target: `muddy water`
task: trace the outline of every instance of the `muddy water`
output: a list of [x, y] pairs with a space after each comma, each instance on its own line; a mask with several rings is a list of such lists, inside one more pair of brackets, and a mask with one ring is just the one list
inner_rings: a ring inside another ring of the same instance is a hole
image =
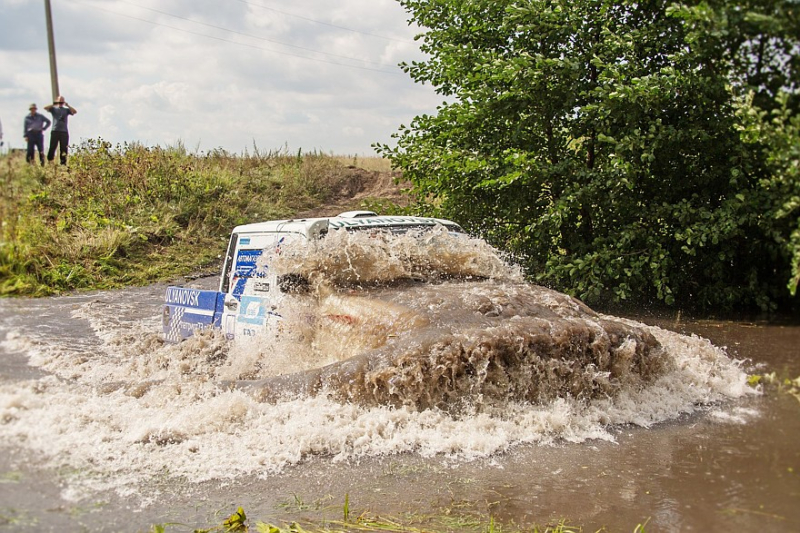
[[[475, 243], [450, 243], [441, 235], [427, 244], [371, 241], [338, 242], [335, 249], [294, 257], [285, 250], [286, 271], [309, 274], [335, 264], [335, 275], [311, 277], [309, 292], [290, 297], [283, 339], [231, 344], [210, 334], [176, 346], [163, 345], [158, 336], [162, 286], [53, 299], [0, 300], [0, 529], [41, 531], [145, 531], [154, 523], [176, 522], [207, 527], [242, 505], [253, 519], [278, 521], [309, 517], [340, 518], [345, 493], [354, 512], [487, 515], [524, 525], [565, 517], [589, 530], [629, 531], [649, 519], [647, 531], [800, 530], [800, 401], [773, 389], [754, 391], [745, 384], [747, 372], [800, 376], [799, 325], [680, 321], [647, 317], [618, 318], [595, 313], [576, 302], [525, 284], [490, 251]], [[216, 281], [205, 279], [194, 284], [209, 288]], [[550, 385], [525, 388], [528, 381]]]

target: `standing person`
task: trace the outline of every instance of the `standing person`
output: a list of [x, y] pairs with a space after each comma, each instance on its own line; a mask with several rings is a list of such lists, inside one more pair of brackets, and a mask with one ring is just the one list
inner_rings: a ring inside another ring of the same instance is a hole
[[56, 147], [59, 146], [60, 164], [66, 166], [69, 137], [67, 121], [69, 116], [76, 114], [77, 110], [65, 102], [65, 98], [60, 95], [52, 105], [48, 105], [43, 108], [53, 116], [53, 127], [51, 131], [49, 148], [47, 158], [48, 162], [52, 162], [54, 159]]
[[27, 143], [26, 162], [33, 162], [35, 156], [34, 149], [38, 148], [41, 165], [44, 166], [44, 132], [48, 129], [51, 124], [50, 120], [37, 112], [37, 107], [35, 103], [32, 103], [29, 108], [30, 112], [24, 119], [24, 138]]

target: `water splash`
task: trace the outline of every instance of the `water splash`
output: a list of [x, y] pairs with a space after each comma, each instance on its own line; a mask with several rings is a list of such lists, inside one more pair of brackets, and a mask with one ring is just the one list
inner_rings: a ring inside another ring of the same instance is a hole
[[18, 325], [7, 332], [4, 351], [26, 351], [30, 362], [48, 374], [28, 379], [0, 379], [0, 442], [29, 450], [45, 467], [73, 467], [78, 473], [65, 494], [78, 499], [83, 492], [112, 488], [123, 494], [135, 492], [137, 485], [165, 471], [193, 482], [250, 475], [267, 477], [311, 456], [326, 456], [336, 461], [376, 455], [411, 453], [465, 460], [489, 456], [522, 444], [613, 439], [613, 428], [624, 423], [647, 427], [751, 392], [739, 364], [707, 341], [596, 313], [569, 296], [528, 284], [485, 243], [437, 231], [425, 237], [333, 233], [310, 250], [283, 249], [273, 268], [308, 279], [307, 290], [286, 296], [282, 329], [251, 341], [230, 342], [210, 331], [177, 345], [164, 345], [159, 338], [157, 307], [143, 317], [136, 314], [154, 298], [130, 292], [70, 304], [71, 313], [55, 313], [45, 320], [67, 322], [63, 329], [88, 340], [77, 345], [64, 335], [33, 334]]

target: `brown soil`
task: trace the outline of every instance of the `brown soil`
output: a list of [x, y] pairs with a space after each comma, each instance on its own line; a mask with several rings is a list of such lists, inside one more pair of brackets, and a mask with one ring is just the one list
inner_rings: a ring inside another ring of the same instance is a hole
[[350, 165], [343, 168], [342, 174], [333, 179], [332, 193], [326, 204], [315, 208], [297, 213], [297, 218], [306, 218], [334, 216], [342, 212], [352, 210], [365, 209], [361, 202], [369, 200], [394, 203], [403, 206], [408, 205], [410, 198], [404, 191], [410, 187], [410, 183], [402, 181], [400, 172], [393, 172], [371, 171]]

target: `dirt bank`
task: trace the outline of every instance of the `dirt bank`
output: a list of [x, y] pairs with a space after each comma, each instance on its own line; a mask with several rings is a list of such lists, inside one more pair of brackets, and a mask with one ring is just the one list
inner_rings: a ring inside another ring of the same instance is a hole
[[297, 218], [307, 218], [333, 216], [348, 210], [364, 209], [363, 202], [368, 201], [376, 201], [389, 202], [399, 205], [407, 205], [410, 201], [410, 197], [404, 191], [410, 187], [410, 183], [402, 180], [400, 172], [366, 170], [357, 166], [349, 165], [344, 168], [341, 176], [336, 181], [328, 201], [324, 205], [297, 213]]

